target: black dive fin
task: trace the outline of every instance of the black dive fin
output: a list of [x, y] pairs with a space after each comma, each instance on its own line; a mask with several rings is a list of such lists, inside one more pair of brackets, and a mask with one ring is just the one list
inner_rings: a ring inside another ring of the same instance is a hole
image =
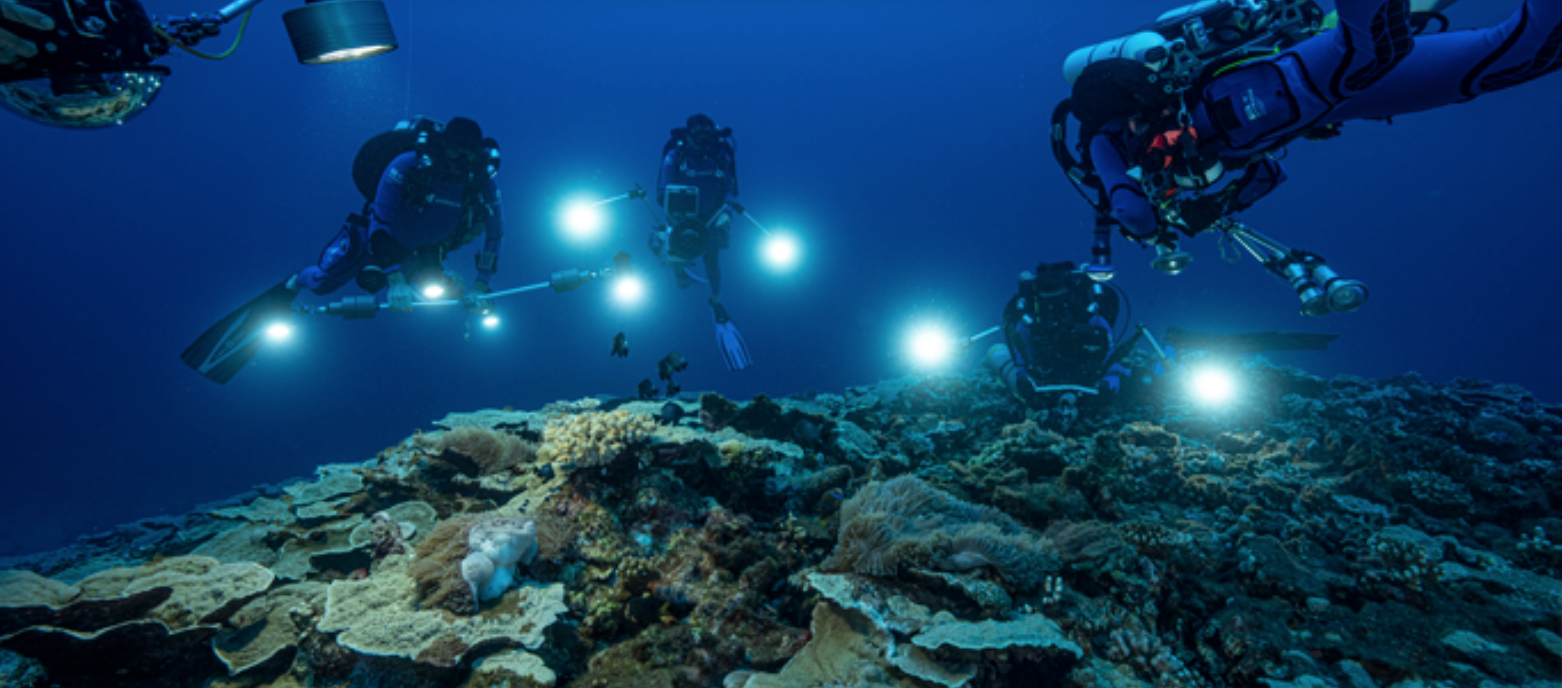
[[286, 286], [289, 281], [285, 280], [228, 315], [210, 328], [181, 354], [182, 360], [190, 367], [209, 379], [220, 384], [226, 383], [255, 356], [264, 341], [265, 328], [272, 324], [280, 314], [290, 312], [296, 293]]
[[1206, 350], [1238, 355], [1276, 351], [1323, 351], [1339, 334], [1290, 332], [1259, 332], [1224, 334], [1195, 332], [1176, 328], [1169, 328], [1165, 336], [1165, 343], [1179, 348], [1193, 350]]

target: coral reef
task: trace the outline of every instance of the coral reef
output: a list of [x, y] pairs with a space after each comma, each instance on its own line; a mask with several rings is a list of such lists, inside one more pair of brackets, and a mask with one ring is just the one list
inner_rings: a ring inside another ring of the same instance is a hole
[[732, 687], [868, 685], [917, 687], [1546, 687], [1557, 688], [1562, 604], [1562, 410], [1512, 386], [1471, 380], [1320, 378], [1253, 359], [1240, 367], [1248, 392], [1238, 404], [1217, 411], [1184, 400], [1174, 384], [1128, 384], [1117, 404], [1092, 406], [1069, 418], [1026, 411], [987, 375], [895, 379], [834, 393], [735, 401], [705, 393], [695, 414], [653, 423], [661, 404], [633, 399], [562, 400], [535, 411], [492, 409], [450, 415], [360, 463], [323, 465], [313, 477], [255, 490], [178, 516], [145, 519], [86, 537], [70, 548], [0, 562], [0, 683], [23, 686], [424, 686]]
[[631, 446], [643, 441], [657, 425], [652, 415], [631, 413], [623, 408], [608, 412], [594, 411], [567, 416], [550, 421], [544, 431], [544, 442], [537, 454], [540, 460], [555, 463], [568, 463], [583, 467], [603, 465], [615, 459]]
[[517, 436], [501, 431], [469, 426], [450, 429], [442, 433], [435, 442], [433, 450], [441, 456], [451, 456], [450, 460], [463, 459], [472, 465], [465, 471], [469, 474], [494, 474], [514, 469], [519, 465], [531, 463], [536, 458], [537, 446]]
[[881, 483], [869, 483], [841, 506], [839, 542], [834, 553], [820, 565], [826, 571], [853, 571], [875, 576], [893, 577], [905, 568], [915, 567], [949, 571], [966, 571], [990, 566], [997, 574], [1020, 589], [1030, 589], [1057, 566], [1040, 548], [1041, 542], [1008, 516], [994, 508], [965, 503], [930, 487], [915, 477], [904, 476]]

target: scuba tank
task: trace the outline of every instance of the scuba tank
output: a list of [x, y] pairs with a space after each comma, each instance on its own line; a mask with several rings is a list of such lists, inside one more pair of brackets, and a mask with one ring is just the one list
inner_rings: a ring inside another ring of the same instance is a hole
[[1017, 385], [1018, 377], [1018, 371], [1007, 346], [1003, 344], [994, 344], [987, 351], [984, 357], [984, 365], [999, 378], [1012, 395], [1019, 396]]
[[1086, 67], [1095, 62], [1111, 58], [1128, 58], [1142, 62], [1156, 71], [1177, 90], [1187, 89], [1209, 69], [1242, 59], [1262, 55], [1293, 45], [1319, 32], [1325, 15], [1315, 0], [1204, 0], [1164, 13], [1150, 24], [1131, 34], [1075, 50], [1064, 61], [1064, 76], [1071, 84]]
[[[404, 153], [415, 152], [419, 157], [419, 168], [431, 167], [438, 134], [443, 133], [444, 125], [422, 115], [397, 123], [393, 128], [372, 137], [362, 145], [353, 162], [352, 177], [355, 185], [367, 201], [374, 198], [382, 175], [391, 162]], [[489, 179], [496, 175], [502, 162], [497, 142], [491, 137], [483, 140], [485, 160], [481, 161]]]

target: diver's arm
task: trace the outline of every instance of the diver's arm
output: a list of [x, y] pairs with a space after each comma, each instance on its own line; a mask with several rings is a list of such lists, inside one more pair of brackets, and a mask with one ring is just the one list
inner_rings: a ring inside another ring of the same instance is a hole
[[722, 162], [728, 181], [726, 185], [727, 197], [731, 198], [739, 195], [739, 183], [735, 168], [735, 150], [727, 147], [724, 151]]
[[676, 171], [676, 162], [679, 151], [675, 148], [664, 155], [659, 172], [655, 202], [659, 206], [663, 206], [665, 199], [665, 188], [673, 181]]
[[401, 220], [404, 197], [407, 192], [406, 181], [409, 173], [416, 164], [417, 158], [414, 153], [405, 153], [393, 160], [383, 173], [372, 201], [371, 226], [374, 230], [383, 230], [395, 235], [393, 228], [397, 226]]
[[487, 286], [497, 271], [497, 263], [504, 233], [502, 215], [502, 204], [499, 190], [494, 182], [490, 179], [488, 191], [484, 195], [486, 209], [474, 209], [474, 212], [485, 212], [489, 215], [485, 223], [485, 237], [483, 247], [476, 257], [477, 269], [477, 282]]
[[1265, 158], [1259, 162], [1248, 166], [1241, 177], [1232, 184], [1236, 191], [1229, 208], [1229, 212], [1239, 212], [1248, 208], [1286, 181], [1287, 177], [1283, 167], [1279, 161]]
[[1127, 175], [1128, 165], [1122, 158], [1111, 139], [1115, 132], [1103, 131], [1092, 138], [1090, 145], [1091, 160], [1104, 186], [1112, 217], [1136, 238], [1143, 239], [1156, 235], [1158, 228], [1158, 221], [1155, 211], [1145, 196], [1138, 182]]

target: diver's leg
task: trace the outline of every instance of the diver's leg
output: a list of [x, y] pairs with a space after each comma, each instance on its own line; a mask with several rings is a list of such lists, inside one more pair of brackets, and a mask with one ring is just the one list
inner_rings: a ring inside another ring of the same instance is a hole
[[1337, 104], [1365, 90], [1392, 72], [1411, 52], [1414, 45], [1408, 0], [1339, 0], [1336, 5], [1339, 22], [1338, 27], [1303, 42], [1288, 51], [1299, 58], [1315, 92]]
[[336, 291], [354, 278], [368, 256], [366, 226], [354, 221], [357, 216], [350, 216], [337, 235], [322, 251], [316, 265], [305, 267], [296, 276], [296, 284], [308, 288], [317, 295], [325, 295]]
[[704, 254], [703, 259], [706, 271], [706, 275], [711, 291], [711, 303], [720, 303], [721, 286], [722, 278], [719, 262], [719, 249], [712, 248]]
[[1327, 117], [1326, 123], [1411, 113], [1469, 100], [1481, 95], [1522, 84], [1562, 68], [1562, 0], [1527, 0], [1507, 21], [1491, 27], [1421, 36], [1417, 38], [1417, 49], [1397, 70], [1368, 91], [1343, 104]]

